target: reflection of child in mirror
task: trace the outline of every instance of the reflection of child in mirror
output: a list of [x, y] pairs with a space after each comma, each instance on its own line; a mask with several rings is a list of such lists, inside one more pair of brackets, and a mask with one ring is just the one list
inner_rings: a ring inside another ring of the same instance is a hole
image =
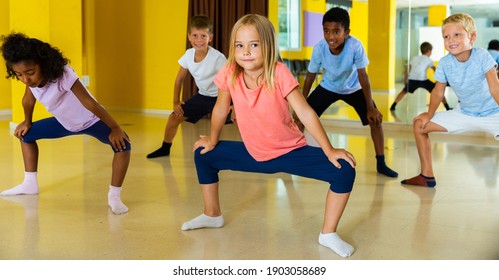
[[[431, 57], [433, 46], [428, 42], [423, 42], [420, 46], [421, 55], [414, 57], [411, 61], [409, 65], [409, 69], [404, 80], [406, 83], [404, 87], [398, 94], [390, 109], [392, 111], [396, 109], [396, 105], [402, 100], [406, 93], [411, 93], [411, 94], [419, 88], [425, 88], [430, 94], [435, 86], [435, 83], [429, 80], [427, 76], [427, 70], [431, 68], [434, 72], [436, 68]], [[442, 103], [446, 109], [451, 110], [444, 96]]]

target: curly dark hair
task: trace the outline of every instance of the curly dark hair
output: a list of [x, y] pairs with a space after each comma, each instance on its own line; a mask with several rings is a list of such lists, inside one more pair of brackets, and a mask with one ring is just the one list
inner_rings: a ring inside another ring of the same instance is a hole
[[7, 73], [7, 78], [18, 78], [12, 68], [12, 65], [24, 61], [32, 61], [40, 66], [42, 75], [48, 81], [54, 81], [62, 76], [64, 71], [64, 66], [69, 63], [69, 59], [64, 57], [61, 51], [47, 43], [41, 41], [35, 38], [31, 38], [21, 33], [12, 33], [8, 35], [2, 35], [0, 38], [3, 43], [0, 47], [0, 50], [6, 63]]

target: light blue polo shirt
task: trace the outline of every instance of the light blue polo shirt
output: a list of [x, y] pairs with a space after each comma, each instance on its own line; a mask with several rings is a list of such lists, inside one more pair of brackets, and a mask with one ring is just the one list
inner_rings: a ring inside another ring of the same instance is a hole
[[360, 41], [353, 36], [349, 35], [345, 40], [344, 48], [339, 55], [335, 55], [330, 52], [328, 44], [324, 38], [314, 46], [311, 59], [307, 70], [311, 73], [318, 73], [323, 70], [324, 71], [320, 85], [327, 90], [340, 94], [349, 94], [357, 91], [362, 88], [359, 82], [357, 70], [367, 67], [369, 63], [365, 50]]
[[440, 60], [434, 75], [435, 80], [441, 83], [449, 83], [456, 94], [460, 102], [461, 111], [466, 115], [478, 117], [482, 117], [494, 114], [499, 112], [499, 107], [495, 100], [492, 96], [485, 76], [487, 72], [496, 66], [496, 63], [487, 51], [481, 48], [472, 48], [471, 54], [468, 60], [464, 62], [459, 62], [452, 54], [448, 54], [442, 58]]

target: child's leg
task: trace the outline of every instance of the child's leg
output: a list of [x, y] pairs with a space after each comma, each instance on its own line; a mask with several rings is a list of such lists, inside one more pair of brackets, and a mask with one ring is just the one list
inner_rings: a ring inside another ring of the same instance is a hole
[[398, 176], [398, 173], [388, 167], [385, 162], [384, 153], [384, 134], [382, 126], [383, 125], [377, 126], [373, 124], [370, 124], [371, 138], [372, 138], [375, 150], [377, 162], [377, 172], [386, 176], [394, 178]]
[[[384, 137], [382, 125], [377, 126], [369, 122], [367, 113], [368, 111], [365, 97], [362, 89], [361, 89], [351, 94], [341, 96], [341, 100], [352, 106], [356, 111], [361, 121], [364, 126], [368, 125], [370, 126], [371, 138], [372, 138], [375, 150], [377, 162], [377, 172], [390, 177], [397, 177], [398, 173], [394, 171], [387, 167], [385, 162], [384, 155]], [[372, 104], [376, 107], [374, 103]]]
[[130, 151], [116, 152], [114, 155], [112, 166], [112, 175], [110, 189], [108, 193], [108, 204], [114, 214], [122, 214], [128, 212], [128, 208], [121, 200], [120, 196], [121, 192], [121, 188], [129, 165], [130, 157]]
[[183, 116], [179, 116], [173, 113], [169, 117], [165, 129], [163, 142], [161, 147], [155, 151], [147, 155], [147, 158], [155, 158], [163, 156], [168, 156], [170, 153], [170, 149], [174, 138], [178, 130], [179, 125], [187, 119], [187, 118]]
[[178, 129], [178, 127], [182, 122], [186, 121], [191, 123], [195, 123], [202, 118], [208, 114], [211, 113], [216, 102], [217, 97], [211, 97], [203, 95], [199, 93], [193, 96], [182, 104], [183, 115], [179, 116], [172, 113], [169, 117], [167, 124], [165, 128], [164, 137], [162, 145], [159, 149], [148, 155], [147, 154], [147, 158], [154, 158], [164, 156], [168, 156], [170, 153], [171, 146]]
[[126, 147], [124, 151], [117, 152], [113, 149], [108, 137], [111, 131], [109, 127], [102, 121], [99, 121], [85, 130], [78, 133], [81, 134], [86, 134], [94, 137], [103, 143], [110, 145], [114, 153], [112, 165], [112, 171], [111, 182], [108, 194], [108, 204], [114, 214], [122, 214], [128, 212], [128, 208], [123, 203], [120, 198], [122, 187], [121, 189], [130, 161], [130, 157], [131, 143], [127, 142]]
[[392, 111], [396, 109], [396, 105], [402, 100], [406, 93], [407, 92], [403, 89], [402, 89], [397, 96], [395, 100], [392, 105], [391, 104], [390, 110], [392, 110]]
[[421, 174], [412, 178], [404, 180], [400, 183], [405, 184], [432, 187], [436, 185], [432, 166], [431, 147], [431, 142], [429, 136], [429, 132], [445, 132], [446, 129], [435, 123], [431, 122], [427, 123], [425, 127], [423, 128], [420, 120], [416, 120], [413, 125], [413, 130], [414, 134], [421, 166]]
[[37, 173], [38, 157], [39, 153], [36, 141], [40, 139], [50, 139], [59, 138], [74, 134], [76, 134], [65, 129], [54, 117], [50, 117], [34, 122], [28, 132], [23, 136], [23, 140], [21, 140], [21, 146], [25, 169], [25, 178], [23, 183], [11, 189], [2, 192], [1, 195], [35, 194], [39, 193], [39, 189], [37, 179]]
[[[326, 109], [334, 103], [339, 100], [340, 95], [336, 93], [327, 90], [319, 85], [312, 92], [307, 98], [307, 102], [319, 117], [323, 114]], [[301, 131], [303, 132], [305, 127], [298, 118], [296, 122]]]
[[328, 190], [326, 201], [324, 220], [323, 227], [318, 240], [320, 244], [331, 249], [339, 255], [343, 257], [348, 257], [354, 252], [354, 248], [349, 244], [343, 241], [336, 232], [337, 226], [345, 208], [349, 198], [350, 193], [343, 193], [339, 194], [332, 191]]
[[21, 140], [21, 146], [23, 157], [25, 169], [25, 177], [23, 183], [20, 184], [10, 189], [4, 191], [0, 193], [0, 195], [11, 195], [34, 194], [39, 194], [39, 188], [37, 180], [37, 172], [38, 156], [39, 152], [36, 142], [32, 143], [26, 143]]
[[442, 102], [444, 106], [446, 109], [446, 110], [450, 110], [452, 109], [449, 105], [444, 95]]
[[187, 119], [186, 117], [182, 116], [178, 116], [173, 113], [169, 115], [169, 118], [165, 128], [164, 137], [163, 141], [167, 143], [172, 143], [173, 140], [178, 130], [179, 125]]
[[219, 198], [218, 188], [218, 182], [211, 184], [201, 184], [201, 187], [204, 205], [204, 212], [199, 216], [191, 220], [184, 223], [181, 228], [183, 231], [201, 228], [218, 228], [224, 226], [224, 219], [221, 213]]
[[342, 168], [336, 168], [324, 154], [321, 148], [306, 146], [290, 152], [278, 158], [273, 160], [271, 164], [275, 166], [277, 171], [315, 179], [330, 183], [330, 187], [327, 193], [324, 220], [322, 230], [319, 236], [319, 243], [331, 249], [342, 257], [350, 256], [354, 251], [353, 247], [341, 240], [336, 231], [341, 217], [348, 201], [350, 193], [352, 190], [356, 174], [355, 170], [345, 159], [338, 159]]
[[267, 162], [258, 162], [254, 159], [250, 155], [242, 142], [236, 141], [220, 141], [215, 148], [209, 152], [204, 154], [200, 154], [201, 147], [195, 151], [194, 159], [196, 166], [197, 176], [202, 189], [204, 205], [204, 213], [201, 215], [183, 224], [181, 230], [187, 230], [206, 227], [221, 227], [225, 223], [220, 209], [218, 190], [218, 186], [219, 179], [218, 174], [220, 170], [230, 170], [247, 172], [266, 173], [274, 173], [278, 171], [269, 168]]

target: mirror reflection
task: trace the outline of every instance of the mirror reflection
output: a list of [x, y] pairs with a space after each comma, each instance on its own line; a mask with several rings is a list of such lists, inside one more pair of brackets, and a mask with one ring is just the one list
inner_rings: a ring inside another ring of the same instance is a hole
[[[420, 47], [423, 42], [429, 42], [432, 46], [431, 58], [436, 66], [439, 59], [446, 54], [441, 36], [441, 27], [434, 24], [431, 27], [429, 13], [432, 6], [441, 5], [446, 9], [447, 16], [458, 13], [469, 13], [475, 20], [477, 31], [477, 39], [473, 46], [487, 49], [489, 42], [494, 39], [499, 40], [499, 5], [491, 0], [481, 0], [475, 1], [461, 0], [447, 1], [449, 0], [431, 1], [422, 0], [418, 1], [404, 0], [396, 0], [395, 56], [394, 87], [388, 90], [377, 90], [373, 87], [373, 98], [378, 108], [383, 115], [383, 122], [391, 123], [411, 124], [414, 117], [427, 110], [430, 96], [427, 90], [419, 87], [413, 94], [408, 93], [397, 103], [395, 111], [390, 109], [398, 94], [404, 87], [408, 69], [411, 59], [421, 55]], [[348, 120], [359, 121], [358, 117], [353, 108], [342, 101], [338, 101], [329, 107], [321, 117], [321, 119], [336, 120]], [[281, 52], [284, 58], [290, 58], [285, 61], [289, 66], [297, 69], [297, 79], [303, 79], [304, 72], [299, 70], [306, 68], [306, 59], [296, 66], [296, 59], [293, 59], [293, 50], [287, 49], [281, 45]], [[458, 101], [451, 88], [447, 88], [445, 96], [449, 107], [453, 108]], [[340, 6], [351, 9], [351, 1], [328, 1], [327, 9], [333, 6]], [[428, 69], [427, 74], [428, 79], [433, 81], [433, 70]], [[304, 32], [302, 40], [304, 44], [310, 35]], [[304, 26], [309, 19], [306, 12], [303, 18]], [[438, 110], [447, 110], [443, 103]], [[355, 27], [352, 20], [351, 24], [352, 34]], [[368, 53], [369, 59], [376, 54]], [[376, 70], [368, 67], [368, 72]], [[289, 3], [294, 1], [283, 1]]]

